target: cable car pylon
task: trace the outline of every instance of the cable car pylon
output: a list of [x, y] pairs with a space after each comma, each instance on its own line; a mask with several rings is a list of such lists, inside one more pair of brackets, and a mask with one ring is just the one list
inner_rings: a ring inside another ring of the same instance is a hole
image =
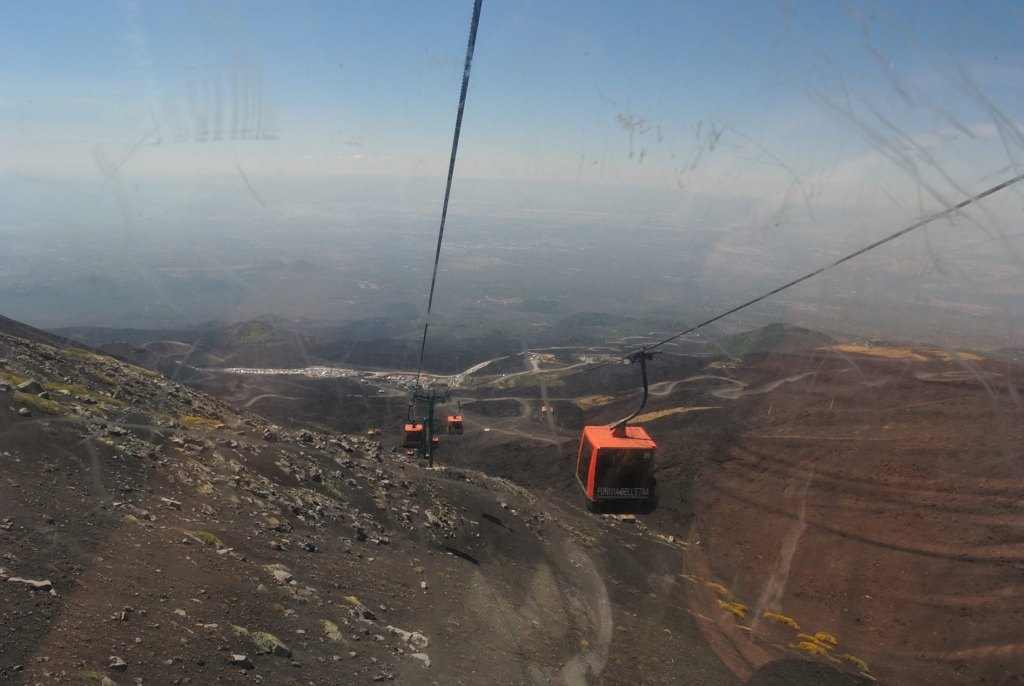
[[[436, 429], [435, 422], [435, 405], [447, 403], [450, 399], [450, 393], [447, 387], [442, 389], [426, 388], [421, 385], [416, 385], [412, 391], [412, 404], [409, 409], [408, 417], [409, 421], [406, 425], [406, 439], [405, 446], [416, 450], [420, 457], [428, 460], [428, 468], [433, 468], [434, 453], [439, 445], [439, 440], [434, 434]], [[424, 405], [426, 410], [425, 415], [413, 416], [413, 410], [417, 405]], [[413, 438], [410, 442], [410, 432]]]

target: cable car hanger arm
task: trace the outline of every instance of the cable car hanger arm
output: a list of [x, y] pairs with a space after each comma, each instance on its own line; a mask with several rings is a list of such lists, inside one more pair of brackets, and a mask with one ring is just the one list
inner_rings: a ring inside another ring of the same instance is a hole
[[632, 363], [639, 362], [640, 366], [643, 384], [643, 397], [640, 406], [630, 415], [611, 426], [613, 434], [624, 433], [625, 425], [639, 414], [645, 406], [649, 396], [648, 380], [646, 370], [646, 362], [653, 359], [654, 354], [660, 354], [661, 351], [649, 352], [648, 349], [642, 349], [631, 354], [627, 359]]

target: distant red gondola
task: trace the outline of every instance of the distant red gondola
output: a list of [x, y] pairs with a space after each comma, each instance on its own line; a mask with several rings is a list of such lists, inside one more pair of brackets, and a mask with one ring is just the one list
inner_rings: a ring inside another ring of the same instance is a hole
[[403, 447], [410, 449], [418, 449], [423, 447], [424, 441], [424, 432], [422, 423], [406, 423], [404, 429], [404, 436]]
[[454, 415], [448, 416], [447, 425], [447, 433], [449, 434], [462, 435], [464, 432], [462, 415]]

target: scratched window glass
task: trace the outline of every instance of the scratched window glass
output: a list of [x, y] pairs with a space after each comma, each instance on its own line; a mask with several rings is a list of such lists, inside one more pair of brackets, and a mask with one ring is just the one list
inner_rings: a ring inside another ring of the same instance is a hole
[[0, 681], [21, 684], [744, 684], [1012, 684], [1024, 681], [1024, 338], [1024, 11], [1014, 2], [525, 2], [126, 1], [4, 3], [0, 23]]

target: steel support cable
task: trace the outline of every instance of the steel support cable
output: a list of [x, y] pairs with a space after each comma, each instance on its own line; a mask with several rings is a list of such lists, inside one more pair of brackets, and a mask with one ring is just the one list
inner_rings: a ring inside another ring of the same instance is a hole
[[464, 68], [461, 91], [454, 133], [444, 199], [428, 301], [428, 306], [422, 341], [417, 373], [417, 384], [421, 374], [433, 297], [434, 293], [445, 224], [450, 195], [459, 140], [470, 75], [471, 65], [474, 52], [482, 0], [475, 0]]
[[[1024, 180], [1024, 174], [1020, 174], [945, 209], [923, 217], [913, 224], [890, 235], [853, 252], [829, 264], [774, 289], [758, 297], [741, 304], [699, 324], [652, 345], [641, 347], [642, 352], [657, 348], [693, 332], [798, 284], [932, 222], [952, 214], [984, 198]], [[630, 359], [631, 354], [558, 378], [563, 379], [589, 372]]]

